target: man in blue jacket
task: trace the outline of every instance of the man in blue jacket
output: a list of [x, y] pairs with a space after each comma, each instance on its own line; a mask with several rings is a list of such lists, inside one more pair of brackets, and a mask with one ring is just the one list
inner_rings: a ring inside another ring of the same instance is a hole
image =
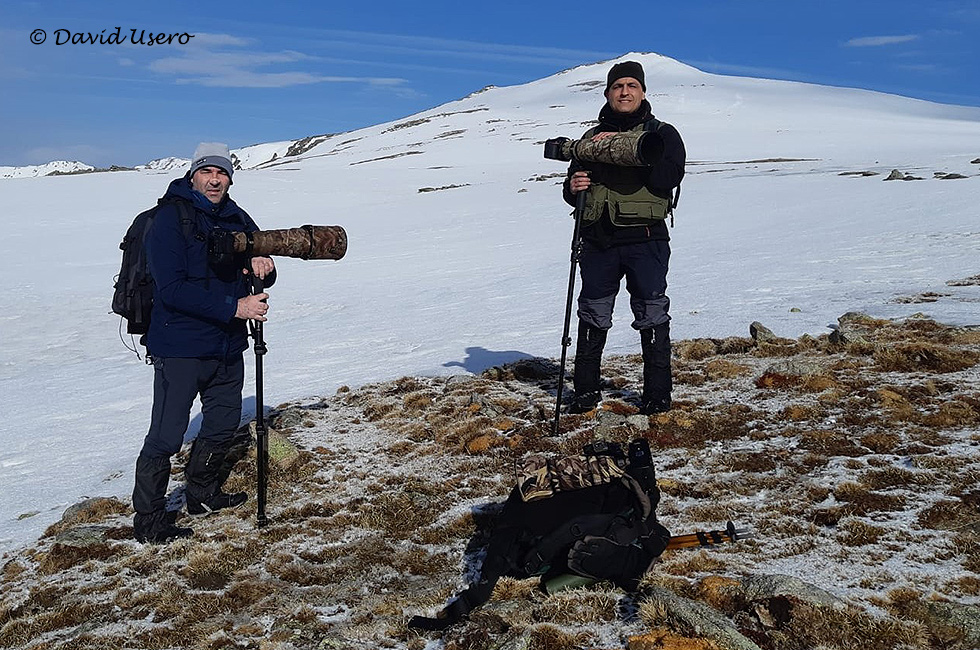
[[146, 344], [154, 366], [153, 404], [150, 426], [137, 462], [133, 497], [135, 538], [142, 542], [164, 542], [191, 535], [193, 530], [175, 525], [177, 512], [165, 508], [172, 456], [180, 450], [194, 400], [200, 395], [202, 423], [185, 468], [187, 513], [200, 514], [243, 504], [247, 499], [246, 493], [227, 494], [221, 490], [228, 471], [221, 469], [240, 423], [244, 380], [244, 351], [248, 346], [247, 320], [265, 321], [268, 308], [266, 293], [250, 294], [251, 274], [263, 280], [266, 287], [275, 281], [275, 267], [272, 258], [235, 255], [218, 258], [208, 252], [208, 234], [213, 230], [258, 231], [255, 221], [228, 196], [233, 173], [229, 148], [221, 143], [201, 143], [195, 152], [188, 174], [171, 182], [145, 240], [147, 259], [156, 287]]

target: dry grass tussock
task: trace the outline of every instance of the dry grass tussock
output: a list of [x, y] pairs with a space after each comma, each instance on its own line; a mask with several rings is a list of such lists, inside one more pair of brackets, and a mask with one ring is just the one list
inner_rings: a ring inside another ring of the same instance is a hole
[[[438, 635], [446, 649], [725, 648], [726, 640], [685, 623], [676, 611], [650, 600], [650, 590], [662, 590], [712, 611], [737, 633], [766, 649], [827, 648], [969, 648], [977, 639], [942, 608], [975, 607], [980, 603], [980, 334], [920, 319], [902, 322], [852, 318], [838, 335], [759, 343], [750, 338], [704, 339], [675, 343], [675, 409], [649, 418], [636, 411], [641, 365], [638, 355], [606, 359], [604, 407], [585, 415], [563, 416], [560, 434], [550, 434], [557, 367], [553, 361], [532, 358], [472, 376], [398, 379], [278, 407], [269, 420], [283, 440], [297, 447], [278, 456], [270, 471], [268, 527], [255, 528], [253, 506], [180, 523], [194, 527], [195, 537], [163, 546], [142, 546], [131, 540], [131, 509], [114, 499], [96, 499], [75, 509], [32, 546], [0, 560], [0, 647], [33, 650], [125, 648], [237, 649], [388, 648], [421, 650]], [[661, 521], [676, 533], [724, 527], [728, 518], [756, 529], [756, 537], [730, 546], [668, 552], [645, 578], [638, 594], [628, 595], [606, 583], [545, 595], [534, 580], [502, 579], [488, 604], [442, 635], [414, 632], [405, 625], [411, 613], [432, 614], [475, 575], [494, 515], [512, 487], [514, 462], [526, 452], [573, 453], [596, 438], [624, 443], [640, 435], [651, 441], [662, 492]], [[744, 577], [791, 575], [830, 592], [848, 606], [815, 606], [795, 596], [757, 596], [738, 586]], [[254, 455], [239, 463], [229, 487], [254, 492]]]

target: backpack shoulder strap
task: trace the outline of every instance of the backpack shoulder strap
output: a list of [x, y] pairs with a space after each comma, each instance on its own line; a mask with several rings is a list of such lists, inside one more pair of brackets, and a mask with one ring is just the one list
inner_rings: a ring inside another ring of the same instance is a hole
[[[670, 204], [668, 207], [668, 213], [671, 219], [671, 224], [673, 227], [673, 210], [677, 207], [679, 200], [681, 188], [680, 183], [674, 189], [670, 198]], [[644, 123], [644, 131], [659, 131], [665, 123], [659, 120], [655, 117], [651, 117], [651, 119]]]
[[170, 204], [175, 206], [178, 214], [178, 220], [184, 237], [188, 240], [195, 239], [203, 239], [204, 236], [199, 227], [195, 216], [195, 212], [190, 202], [182, 198], [168, 197], [163, 197], [158, 200], [158, 204], [155, 209]]
[[658, 131], [664, 123], [655, 117], [650, 117], [652, 118], [644, 123], [644, 131]]

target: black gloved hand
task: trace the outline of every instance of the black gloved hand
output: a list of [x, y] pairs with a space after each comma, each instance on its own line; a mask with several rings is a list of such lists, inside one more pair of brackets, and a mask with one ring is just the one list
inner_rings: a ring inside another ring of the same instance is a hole
[[609, 580], [622, 588], [629, 590], [635, 589], [640, 579], [650, 563], [646, 558], [643, 549], [633, 545], [621, 545], [609, 538], [592, 536], [586, 536], [571, 547], [568, 559], [568, 567], [577, 574], [600, 580]]

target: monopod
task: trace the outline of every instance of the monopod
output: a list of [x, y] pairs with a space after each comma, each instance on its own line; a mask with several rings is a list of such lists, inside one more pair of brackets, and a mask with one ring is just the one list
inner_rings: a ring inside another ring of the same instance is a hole
[[[251, 325], [251, 334], [254, 339], [254, 350], [256, 361], [255, 394], [256, 406], [256, 447], [257, 469], [257, 524], [260, 528], [267, 525], [266, 508], [269, 455], [268, 450], [268, 432], [265, 422], [264, 414], [263, 381], [263, 357], [268, 350], [264, 339], [263, 322], [259, 320], [252, 320]], [[252, 295], [262, 294], [264, 290], [264, 281], [252, 272], [251, 277]]]
[[[244, 232], [217, 230], [208, 234], [208, 253], [217, 261], [242, 252], [249, 258], [254, 256], [275, 255], [310, 260], [339, 260], [346, 254], [348, 241], [346, 231], [340, 226], [321, 226], [307, 225], [297, 228]], [[250, 320], [250, 333], [254, 340], [254, 350], [256, 358], [256, 439], [257, 474], [257, 523], [260, 528], [267, 524], [266, 509], [269, 457], [268, 431], [264, 416], [263, 389], [263, 357], [267, 352], [262, 321]], [[264, 282], [248, 269], [251, 280], [251, 293], [256, 295], [264, 292]]]
[[576, 196], [576, 204], [574, 218], [574, 227], [571, 245], [570, 267], [566, 301], [561, 357], [556, 395], [556, 402], [553, 426], [553, 435], [559, 434], [560, 413], [564, 384], [567, 350], [571, 343], [570, 330], [571, 312], [572, 308], [576, 267], [578, 263], [582, 248], [582, 242], [580, 233], [585, 204], [586, 192], [581, 190]]

